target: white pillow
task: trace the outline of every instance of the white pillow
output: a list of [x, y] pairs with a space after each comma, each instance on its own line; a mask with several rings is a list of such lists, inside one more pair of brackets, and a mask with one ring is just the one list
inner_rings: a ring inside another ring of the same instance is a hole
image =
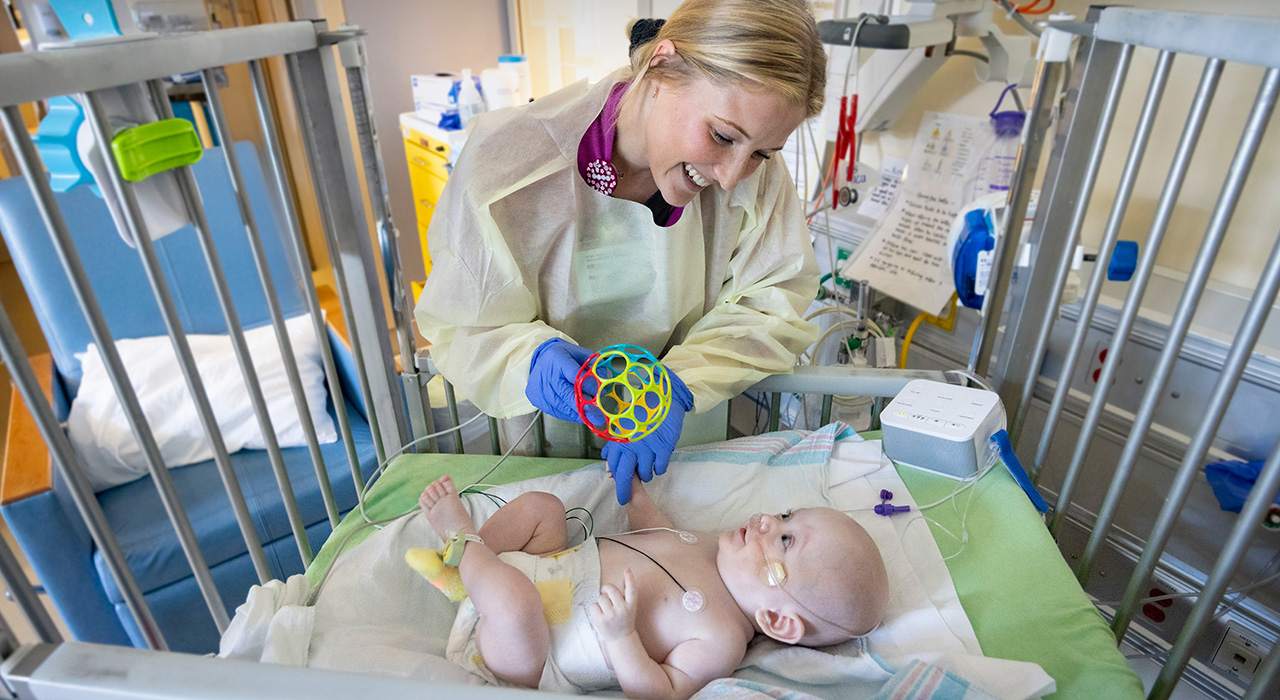
[[[116, 340], [116, 346], [166, 464], [170, 468], [212, 459], [213, 455], [168, 336]], [[78, 354], [83, 374], [79, 392], [72, 405], [66, 428], [95, 492], [147, 475], [146, 460], [117, 396], [97, 347], [91, 343], [85, 353]], [[188, 335], [188, 340], [228, 452], [266, 447], [229, 335]], [[272, 325], [267, 325], [244, 333], [280, 447], [305, 446], [305, 438]], [[319, 443], [337, 440], [334, 424], [326, 410], [327, 393], [317, 340], [309, 314], [285, 321]]]

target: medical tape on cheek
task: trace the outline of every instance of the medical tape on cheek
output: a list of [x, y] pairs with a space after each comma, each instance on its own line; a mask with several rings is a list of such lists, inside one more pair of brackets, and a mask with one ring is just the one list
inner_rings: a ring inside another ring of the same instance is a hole
[[[788, 578], [788, 574], [785, 564], [779, 560], [771, 558], [765, 550], [764, 546], [758, 538], [752, 541], [758, 547], [761, 554], [762, 564], [758, 574], [762, 583], [768, 587], [780, 591], [798, 607], [808, 615], [817, 621], [830, 626], [853, 637], [862, 636], [843, 625], [822, 616], [799, 601], [787, 588], [785, 584]], [[759, 532], [758, 527], [761, 517], [758, 513], [749, 520], [748, 527]]]

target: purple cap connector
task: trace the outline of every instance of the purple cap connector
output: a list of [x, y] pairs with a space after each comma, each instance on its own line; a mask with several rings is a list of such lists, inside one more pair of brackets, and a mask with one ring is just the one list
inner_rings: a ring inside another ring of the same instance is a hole
[[883, 516], [890, 516], [894, 514], [909, 512], [911, 508], [908, 506], [898, 506], [888, 503], [882, 503], [874, 507], [874, 512]]
[[883, 488], [880, 492], [880, 498], [884, 501], [891, 500], [893, 497], [893, 493]]

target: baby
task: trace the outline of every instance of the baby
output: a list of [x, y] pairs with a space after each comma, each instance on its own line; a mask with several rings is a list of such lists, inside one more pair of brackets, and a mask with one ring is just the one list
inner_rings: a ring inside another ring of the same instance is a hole
[[888, 599], [887, 573], [875, 543], [849, 516], [829, 508], [810, 508], [773, 515], [755, 514], [740, 528], [717, 534], [676, 530], [668, 516], [656, 507], [637, 478], [627, 513], [632, 533], [595, 537], [567, 551], [568, 532], [564, 505], [554, 494], [527, 492], [498, 509], [478, 532], [447, 475], [427, 487], [418, 502], [434, 530], [462, 552], [457, 568], [466, 596], [449, 639], [447, 656], [490, 682], [562, 692], [585, 692], [620, 686], [626, 697], [684, 700], [713, 680], [733, 674], [756, 633], [790, 644], [825, 646], [868, 633], [881, 621]]

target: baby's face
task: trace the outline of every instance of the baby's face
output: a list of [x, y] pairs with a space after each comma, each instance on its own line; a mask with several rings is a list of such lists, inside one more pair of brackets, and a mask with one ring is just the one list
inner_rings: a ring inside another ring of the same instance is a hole
[[[863, 529], [846, 514], [827, 508], [809, 508], [772, 515], [756, 514], [739, 527], [720, 536], [717, 563], [723, 580], [740, 605], [749, 610], [784, 607], [789, 603], [797, 603], [806, 619], [826, 620], [846, 629], [857, 627], [851, 634], [861, 634], [867, 618], [874, 617], [870, 625], [878, 621], [887, 582], [878, 550]], [[873, 609], [863, 611], [856, 601], [868, 600]]]
[[[729, 591], [743, 604], [755, 604], [778, 598], [777, 584], [785, 585], [793, 596], [805, 593], [804, 572], [815, 566], [810, 562], [832, 555], [833, 545], [824, 535], [825, 509], [804, 509], [774, 514], [757, 514], [752, 516], [739, 528], [725, 532], [720, 536], [717, 565]], [[843, 518], [844, 514], [828, 511]]]

